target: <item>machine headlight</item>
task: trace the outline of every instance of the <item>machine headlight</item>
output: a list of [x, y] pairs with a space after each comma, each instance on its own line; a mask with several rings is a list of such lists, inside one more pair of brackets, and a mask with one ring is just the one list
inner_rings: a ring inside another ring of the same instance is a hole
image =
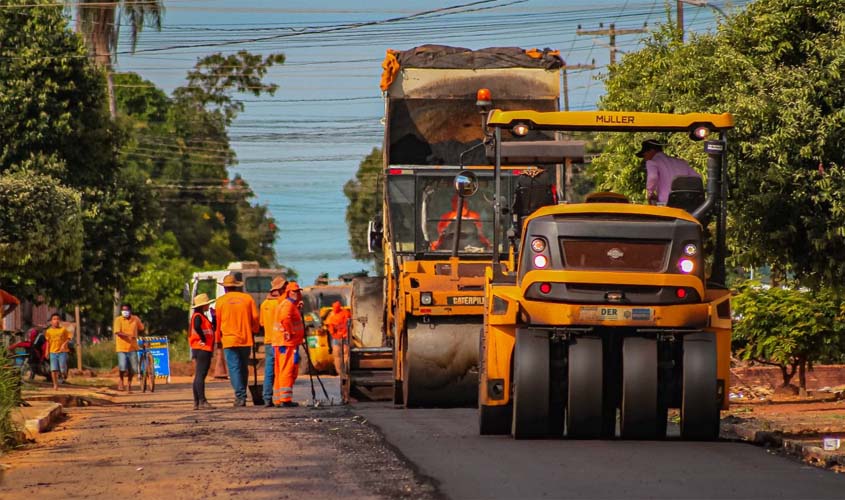
[[532, 250], [537, 253], [543, 252], [544, 251], [546, 247], [546, 243], [544, 239], [540, 238], [535, 238], [537, 239], [532, 240], [531, 245]]
[[541, 254], [542, 255], [536, 255], [533, 260], [533, 261], [535, 268], [539, 269], [543, 269], [544, 268], [548, 265], [548, 261], [547, 257]]
[[681, 272], [688, 274], [693, 272], [695, 266], [694, 262], [690, 259], [686, 258], [683, 258], [679, 260], [678, 266]]
[[427, 306], [432, 305], [433, 301], [433, 297], [431, 292], [422, 292], [420, 295], [420, 300], [421, 304]]
[[697, 253], [697, 247], [695, 244], [689, 243], [684, 246], [684, 254], [691, 257], [696, 255]]

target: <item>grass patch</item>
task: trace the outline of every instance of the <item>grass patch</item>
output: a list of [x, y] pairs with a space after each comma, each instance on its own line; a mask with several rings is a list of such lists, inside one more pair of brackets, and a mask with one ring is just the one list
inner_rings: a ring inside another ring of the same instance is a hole
[[82, 355], [84, 367], [97, 370], [110, 370], [117, 365], [117, 357], [115, 351], [115, 347], [114, 340], [100, 342], [95, 344], [87, 344], [83, 346]]
[[168, 335], [169, 343], [169, 354], [171, 362], [190, 362], [190, 349], [186, 331], [181, 331], [179, 333]]
[[4, 348], [0, 348], [0, 449], [7, 449], [17, 444], [15, 441], [15, 437], [17, 429], [12, 419], [12, 411], [21, 403], [21, 371], [14, 366], [14, 361]]

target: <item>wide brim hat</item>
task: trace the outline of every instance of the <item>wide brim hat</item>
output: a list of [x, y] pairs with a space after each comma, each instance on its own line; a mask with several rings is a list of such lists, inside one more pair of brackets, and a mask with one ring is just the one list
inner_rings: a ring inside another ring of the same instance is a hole
[[638, 157], [643, 157], [646, 152], [652, 150], [662, 150], [665, 144], [661, 143], [655, 139], [649, 139], [641, 142], [641, 150], [635, 154]]
[[216, 299], [210, 299], [206, 293], [201, 293], [194, 297], [193, 302], [192, 308], [196, 308], [213, 303]]
[[236, 276], [234, 274], [230, 274], [225, 276], [219, 284], [225, 287], [238, 287], [243, 286], [243, 282], [237, 280]]
[[287, 281], [284, 277], [278, 276], [272, 279], [270, 291], [278, 290], [282, 290], [287, 285]]

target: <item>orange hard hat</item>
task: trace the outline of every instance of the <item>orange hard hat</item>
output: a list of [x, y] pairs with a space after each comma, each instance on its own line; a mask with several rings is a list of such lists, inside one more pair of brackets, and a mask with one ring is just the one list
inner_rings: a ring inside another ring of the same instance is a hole
[[296, 281], [290, 281], [289, 283], [288, 281], [287, 291], [290, 292], [301, 291], [302, 289]]

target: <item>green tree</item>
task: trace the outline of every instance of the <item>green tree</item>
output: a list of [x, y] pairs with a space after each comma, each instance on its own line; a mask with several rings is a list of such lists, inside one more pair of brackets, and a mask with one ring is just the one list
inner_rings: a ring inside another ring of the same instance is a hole
[[30, 168], [33, 162], [24, 162], [18, 171], [0, 175], [0, 205], [3, 209], [0, 213], [0, 275], [20, 277], [25, 281], [48, 280], [57, 274], [79, 270], [82, 264], [82, 216], [80, 208], [80, 196], [77, 191], [63, 186], [53, 177], [32, 172], [42, 170], [37, 168]]
[[[0, 9], [0, 176], [17, 172], [53, 178], [57, 184], [40, 177], [46, 186], [56, 186], [57, 204], [68, 204], [62, 187], [73, 191], [80, 208], [82, 230], [73, 236], [82, 244], [81, 265], [73, 262], [74, 251], [65, 259], [56, 255], [57, 264], [67, 259], [67, 266], [51, 268], [49, 279], [38, 268], [3, 270], [0, 278], [25, 296], [43, 293], [56, 303], [67, 304], [80, 303], [94, 308], [106, 292], [119, 285], [127, 271], [138, 258], [138, 252], [154, 229], [155, 211], [149, 192], [139, 178], [120, 169], [116, 154], [124, 132], [108, 118], [102, 74], [88, 59], [81, 39], [68, 30], [60, 9], [45, 3], [43, 7]], [[79, 228], [73, 210], [65, 228], [39, 229], [64, 238]], [[50, 223], [54, 214], [46, 210], [31, 224]], [[13, 0], [11, 4], [24, 5], [25, 0]], [[60, 248], [67, 242], [56, 241]]]
[[114, 2], [103, 2], [99, 0], [78, 0], [73, 2], [66, 2], [70, 6], [75, 7], [77, 31], [82, 35], [89, 53], [97, 64], [105, 71], [107, 77], [109, 110], [113, 118], [116, 113], [112, 72], [112, 63], [116, 58], [116, 50], [118, 45], [121, 21], [125, 21], [130, 30], [131, 50], [135, 51], [139, 34], [147, 24], [160, 31], [164, 8], [161, 0], [122, 0]]
[[739, 286], [739, 292], [731, 302], [737, 318], [733, 332], [733, 349], [740, 359], [776, 366], [781, 370], [783, 386], [789, 385], [795, 374], [799, 374], [799, 388], [806, 390], [806, 369], [815, 362], [836, 360], [843, 352], [843, 322], [845, 315], [842, 301], [829, 291], [820, 292], [778, 287], [762, 288], [759, 283], [749, 282]]
[[[838, 3], [821, 0], [758, 0], [723, 22], [715, 34], [691, 35], [685, 44], [671, 25], [658, 29], [642, 50], [625, 56], [620, 64], [610, 67], [606, 80], [607, 93], [601, 102], [602, 109], [673, 112], [732, 112], [737, 123], [729, 145], [733, 182], [731, 189], [729, 242], [734, 263], [747, 266], [767, 264], [793, 273], [802, 284], [815, 287], [821, 285], [840, 287], [845, 273], [845, 173], [845, 90], [840, 81], [845, 68], [845, 12]], [[619, 190], [636, 199], [643, 200], [644, 174], [634, 154], [642, 137], [615, 137], [608, 138], [606, 153], [594, 162], [594, 173], [600, 188]], [[684, 156], [702, 172], [706, 158], [700, 145], [684, 140], [670, 140], [670, 152]]]
[[[383, 164], [381, 149], [375, 148], [360, 163], [355, 179], [348, 180], [342, 190], [349, 201], [345, 216], [347, 224], [350, 245], [354, 257], [359, 260], [366, 261], [375, 260], [375, 255], [368, 253], [368, 227], [369, 221], [379, 218], [382, 212], [382, 179], [381, 175]], [[383, 272], [376, 261], [377, 272]]]
[[184, 328], [187, 320], [186, 305], [182, 295], [183, 285], [188, 282], [194, 269], [189, 260], [183, 257], [175, 235], [167, 231], [150, 245], [144, 248], [142, 254], [145, 261], [141, 269], [130, 277], [125, 288], [124, 299], [132, 305], [134, 310], [148, 323], [149, 330], [153, 332], [173, 332]]
[[275, 92], [277, 86], [261, 81], [270, 67], [284, 62], [284, 55], [278, 54], [262, 57], [242, 51], [230, 56], [212, 55], [202, 58], [188, 74], [188, 84], [175, 90], [172, 99], [136, 74], [116, 74], [117, 82], [130, 85], [118, 88], [117, 97], [118, 107], [131, 123], [131, 140], [121, 152], [127, 163], [146, 174], [157, 193], [164, 214], [162, 228], [175, 234], [183, 255], [198, 267], [218, 267], [234, 260], [255, 260], [264, 265], [275, 265], [274, 241], [278, 230], [266, 207], [252, 204], [253, 192], [246, 181], [238, 176], [229, 180], [228, 168], [237, 162], [229, 143], [228, 127], [244, 107], [235, 94], [246, 92], [256, 95]]

